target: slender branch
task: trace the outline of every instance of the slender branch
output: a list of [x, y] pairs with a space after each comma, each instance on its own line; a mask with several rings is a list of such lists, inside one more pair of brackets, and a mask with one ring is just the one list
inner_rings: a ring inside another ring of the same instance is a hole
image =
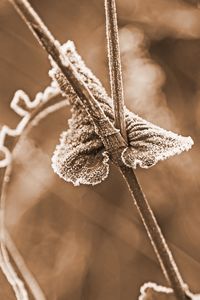
[[168, 280], [170, 284], [174, 291], [175, 295], [177, 299], [191, 299], [186, 295], [187, 287], [182, 278], [169, 248], [159, 226], [152, 210], [142, 190], [135, 174], [132, 169], [131, 169], [123, 165], [120, 169], [124, 176], [128, 185], [130, 191], [133, 197], [135, 203], [147, 232], [150, 239], [155, 252], [157, 256], [165, 276]]
[[92, 93], [88, 88], [86, 84], [81, 80], [79, 74], [66, 56], [64, 56], [60, 49], [60, 44], [55, 39], [46, 26], [42, 21], [38, 15], [30, 5], [27, 0], [9, 0], [14, 6], [31, 30], [36, 37], [39, 42], [43, 47], [46, 51], [52, 58], [60, 69], [63, 74], [68, 80], [79, 97], [80, 103], [86, 110], [88, 112], [96, 126], [98, 133], [102, 138], [105, 147], [109, 152], [114, 149], [121, 149], [126, 146], [126, 142], [110, 121], [105, 115], [99, 104], [94, 97]]
[[[142, 190], [135, 174], [133, 170], [123, 165], [122, 166], [119, 160], [119, 167], [128, 185], [133, 198], [147, 232], [166, 278], [168, 280], [175, 292], [177, 299], [185, 299], [184, 283], [179, 272], [175, 262], [154, 215]], [[109, 69], [111, 85], [112, 97], [114, 102], [115, 116], [115, 121], [116, 127], [120, 129], [122, 136], [127, 139], [126, 132], [124, 112], [123, 83], [122, 78], [120, 53], [116, 6], [115, 0], [105, 0], [106, 26], [107, 39], [108, 49]]]
[[108, 52], [109, 68], [110, 74], [111, 90], [112, 98], [114, 101], [115, 126], [115, 127], [119, 129], [125, 140], [127, 140], [126, 134], [126, 130], [124, 114], [124, 101], [123, 84], [121, 66], [120, 52], [119, 41], [118, 27], [117, 20], [116, 5], [114, 0], [105, 0], [106, 25], [107, 40], [108, 48]]
[[[34, 10], [30, 6], [27, 0], [10, 0], [16, 7], [47, 52], [57, 64], [63, 74], [71, 84], [79, 97], [80, 101], [92, 118], [96, 127], [97, 132], [101, 138], [104, 145], [109, 152], [112, 159], [122, 172], [129, 186], [131, 193], [134, 198], [143, 221], [160, 262], [166, 276], [174, 290], [177, 300], [183, 300], [187, 299], [183, 282], [178, 270], [154, 216], [148, 204], [133, 172], [132, 169], [125, 167], [121, 160], [121, 152], [126, 145], [125, 141], [120, 133], [118, 133], [110, 121], [106, 117], [103, 111], [85, 84], [80, 79], [79, 75], [71, 64], [62, 54], [59, 48], [59, 43], [55, 41], [55, 40]], [[113, 31], [110, 24], [109, 27], [109, 42], [111, 45], [110, 50], [113, 54], [109, 57], [113, 58], [109, 66], [115, 70], [116, 74], [115, 83], [113, 83], [113, 94], [119, 92], [118, 97], [114, 97], [117, 101], [116, 117], [119, 127], [123, 132], [122, 120], [124, 123], [123, 104], [122, 79], [118, 77], [121, 73], [121, 69], [119, 52], [118, 43], [118, 39], [116, 23], [116, 15], [115, 6], [111, 6], [111, 12], [115, 14], [110, 20], [115, 27]], [[116, 54], [117, 63], [115, 65], [113, 61]], [[111, 43], [111, 39], [114, 42], [115, 48]], [[114, 70], [111, 73], [114, 79]], [[111, 34], [115, 35], [115, 38], [112, 38]]]
[[[9, 259], [9, 255], [12, 258], [21, 274], [23, 278], [29, 287], [32, 293], [36, 300], [45, 300], [45, 297], [41, 289], [31, 273], [26, 266], [23, 260], [14, 243], [10, 237], [6, 229], [5, 222], [5, 216], [6, 202], [7, 192], [11, 170], [11, 164], [6, 168], [0, 169], [0, 267], [5, 276], [12, 287], [15, 294], [17, 300], [28, 300], [28, 294], [22, 281], [18, 276], [16, 272]], [[24, 129], [24, 133], [31, 129], [33, 127], [32, 122], [36, 120], [38, 122], [44, 118], [50, 113], [59, 109], [67, 105], [67, 101], [60, 97], [56, 93], [53, 97], [49, 93], [49, 99], [45, 102], [42, 103], [33, 110], [26, 128]], [[6, 140], [6, 144], [9, 144], [10, 151], [14, 151], [16, 145], [22, 135], [20, 136], [16, 136], [13, 140], [13, 137], [7, 136]]]
[[0, 225], [0, 236], [1, 234], [0, 243], [0, 267], [6, 278], [12, 287], [13, 290], [15, 294], [17, 300], [27, 300], [29, 299], [28, 294], [25, 287], [23, 282], [18, 276], [10, 262], [8, 253], [6, 248], [5, 235], [5, 225], [4, 221], [5, 207], [5, 202], [7, 191], [8, 185], [6, 184], [9, 180], [9, 178], [11, 171], [11, 164], [6, 170], [4, 178], [2, 185], [2, 189], [0, 205], [1, 218], [0, 219], [1, 224]]
[[93, 96], [91, 92], [87, 87], [85, 83], [81, 81], [79, 75], [74, 67], [70, 62], [66, 56], [64, 56], [60, 49], [60, 44], [55, 39], [38, 15], [30, 5], [27, 0], [9, 0], [15, 7], [24, 20], [38, 40], [39, 42], [56, 63], [62, 72], [68, 80], [79, 97], [83, 104], [92, 116], [93, 120], [101, 120], [106, 118], [102, 110]]
[[23, 258], [17, 248], [8, 231], [6, 231], [6, 246], [14, 261], [16, 265], [23, 277], [23, 278], [30, 290], [35, 299], [40, 300], [45, 300], [46, 298], [44, 294], [36, 280], [33, 275], [28, 268]]

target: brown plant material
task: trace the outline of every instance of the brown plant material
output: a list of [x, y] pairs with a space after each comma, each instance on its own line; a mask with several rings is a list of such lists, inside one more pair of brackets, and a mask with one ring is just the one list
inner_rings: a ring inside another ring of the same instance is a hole
[[124, 113], [124, 97], [122, 77], [119, 40], [117, 17], [116, 4], [114, 0], [105, 0], [106, 27], [108, 53], [109, 67], [110, 75], [111, 97], [113, 99], [114, 107], [115, 123], [115, 127], [119, 129], [121, 133], [125, 140], [127, 139], [126, 131], [126, 127]]
[[[5, 220], [6, 199], [8, 183], [10, 178], [12, 154], [13, 150], [17, 144], [17, 141], [22, 137], [24, 132], [31, 128], [44, 118], [49, 114], [67, 105], [66, 100], [60, 97], [58, 91], [55, 87], [47, 87], [44, 91], [36, 95], [35, 99], [31, 101], [27, 95], [21, 90], [16, 92], [11, 102], [11, 107], [21, 118], [20, 122], [14, 130], [7, 126], [4, 125], [0, 133], [0, 150], [5, 154], [0, 162], [0, 168], [3, 172], [0, 184], [1, 189], [0, 202], [1, 215], [0, 222], [0, 232], [1, 236], [0, 245], [0, 268], [11, 286], [15, 294], [17, 300], [28, 300], [29, 296], [23, 281], [26, 282], [33, 294], [37, 300], [44, 300], [45, 296], [31, 273], [26, 266], [14, 243], [5, 228]], [[16, 264], [21, 274], [23, 279], [19, 278], [18, 274], [12, 264], [10, 257]]]
[[[87, 112], [80, 104], [77, 96], [72, 87], [53, 62], [53, 68], [50, 72], [50, 75], [60, 88], [62, 93], [69, 101], [72, 107], [72, 117], [69, 121], [69, 129], [61, 134], [60, 145], [57, 146], [52, 159], [52, 165], [55, 172], [62, 178], [77, 185], [80, 184], [90, 184], [95, 185], [107, 178], [109, 172], [108, 159], [108, 152], [98, 134], [95, 126], [90, 116]], [[135, 169], [138, 165], [143, 168], [148, 168], [156, 164], [158, 161], [166, 159], [185, 150], [189, 150], [193, 143], [191, 138], [183, 137], [172, 132], [163, 129], [139, 117], [125, 108], [125, 119], [128, 138], [128, 147], [124, 147], [122, 155], [122, 160], [126, 165]], [[105, 90], [100, 82], [85, 65], [81, 58], [76, 51], [72, 42], [68, 42], [62, 46], [63, 55], [66, 55], [75, 68], [81, 78], [90, 90], [107, 117], [113, 124], [114, 120], [113, 105], [111, 98], [109, 98]], [[102, 131], [104, 131], [102, 123]]]

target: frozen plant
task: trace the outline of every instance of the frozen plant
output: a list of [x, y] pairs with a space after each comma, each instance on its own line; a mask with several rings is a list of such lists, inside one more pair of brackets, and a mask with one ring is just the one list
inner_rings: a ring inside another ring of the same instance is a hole
[[[60, 144], [57, 146], [52, 159], [52, 166], [55, 172], [66, 181], [71, 182], [76, 185], [83, 184], [90, 184], [94, 185], [99, 183], [107, 177], [109, 169], [108, 162], [108, 152], [101, 139], [90, 116], [84, 108], [79, 102], [79, 98], [68, 81], [56, 65], [53, 62], [53, 69], [49, 72], [52, 78], [59, 86], [62, 93], [69, 101], [72, 107], [72, 117], [69, 121], [69, 129], [61, 134]], [[124, 148], [121, 155], [124, 164], [135, 169], [138, 165], [143, 168], [148, 168], [156, 164], [158, 161], [166, 159], [185, 150], [189, 150], [193, 144], [191, 137], [183, 137], [170, 131], [167, 131], [139, 117], [125, 108], [125, 121], [128, 143]], [[76, 51], [73, 43], [69, 41], [61, 47], [63, 53], [75, 68], [80, 78], [86, 85], [100, 105], [106, 116], [113, 124], [114, 120], [113, 103], [100, 82], [85, 65], [81, 58]]]
[[[166, 289], [154, 290], [163, 292], [167, 296], [180, 300], [194, 299], [183, 280], [154, 215], [133, 171], [136, 167], [149, 168], [161, 160], [190, 149], [193, 143], [191, 137], [184, 137], [165, 130], [144, 120], [128, 110], [124, 104], [123, 90], [118, 31], [115, 0], [105, 0], [106, 23], [111, 90], [112, 98], [109, 97], [99, 81], [86, 66], [76, 51], [72, 41], [61, 46], [54, 38], [27, 0], [10, 0], [49, 55], [53, 66], [50, 73], [53, 79], [53, 86], [57, 83], [61, 93], [69, 100], [72, 112], [72, 117], [69, 121], [69, 129], [62, 134], [60, 143], [57, 147], [52, 160], [54, 169], [62, 178], [75, 184], [98, 184], [108, 176], [109, 170], [109, 159], [118, 167], [125, 179], [154, 249], [166, 279], [172, 289]], [[144, 288], [140, 299], [150, 300], [151, 294]], [[156, 293], [152, 296], [157, 297]]]

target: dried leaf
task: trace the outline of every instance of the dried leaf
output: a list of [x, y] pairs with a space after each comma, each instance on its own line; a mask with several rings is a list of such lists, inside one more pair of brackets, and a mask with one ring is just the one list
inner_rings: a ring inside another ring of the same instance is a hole
[[[67, 80], [54, 65], [53, 69], [50, 73], [51, 77], [58, 82], [61, 90], [68, 99], [72, 107], [72, 118], [68, 121], [69, 125], [69, 129], [61, 134], [60, 143], [57, 147], [52, 158], [52, 166], [55, 172], [63, 179], [76, 185], [83, 184], [90, 184], [94, 185], [99, 183], [107, 177], [109, 172], [108, 155], [104, 148], [103, 143], [95, 131], [94, 125], [90, 117], [83, 107], [79, 103], [79, 98]], [[71, 41], [62, 46], [62, 49], [76, 69], [79, 73], [80, 77], [86, 84], [100, 104], [109, 118], [113, 120], [113, 112], [110, 100], [100, 82], [85, 65], [75, 50], [74, 45]]]
[[[96, 184], [107, 178], [109, 170], [108, 163], [108, 158], [101, 140], [97, 134], [91, 118], [87, 112], [81, 105], [78, 97], [65, 77], [52, 61], [53, 68], [50, 72], [50, 76], [58, 85], [61, 91], [69, 101], [72, 107], [72, 117], [69, 121], [69, 130], [62, 134], [60, 141], [60, 145], [56, 147], [52, 160], [52, 165], [55, 172], [61, 177], [76, 184], [80, 183], [91, 184]], [[123, 162], [127, 165], [134, 168], [138, 165], [143, 168], [148, 168], [154, 165], [159, 161], [180, 153], [185, 150], [189, 150], [193, 144], [192, 138], [183, 137], [172, 132], [163, 129], [144, 120], [125, 108], [125, 117], [129, 146], [123, 151], [122, 158]], [[105, 114], [112, 122], [114, 121], [113, 104], [111, 100], [100, 82], [85, 65], [81, 58], [76, 51], [73, 43], [70, 41], [62, 46], [62, 52], [66, 55], [77, 71], [81, 80], [85, 82], [95, 98], [99, 103]], [[91, 169], [91, 161], [93, 166]], [[101, 161], [103, 163], [100, 168]]]
[[130, 167], [135, 168], [139, 166], [143, 168], [148, 168], [154, 165], [159, 161], [164, 160], [170, 157], [190, 149], [193, 144], [193, 140], [189, 137], [185, 137], [163, 129], [137, 116], [131, 112], [127, 111], [126, 118], [127, 129], [128, 135], [129, 144], [130, 146], [123, 151], [122, 155], [122, 159], [125, 164]]
[[[148, 282], [143, 285], [140, 290], [141, 294], [139, 297], [139, 300], [176, 300], [176, 297], [175, 297], [172, 289], [162, 286], [158, 285], [155, 283]], [[188, 292], [187, 291], [188, 299], [189, 300], [200, 300], [200, 295], [193, 295], [192, 293]]]
[[[62, 177], [66, 182], [71, 182], [75, 185], [84, 184], [90, 184], [94, 185], [99, 183], [107, 177], [109, 172], [109, 167], [108, 162], [109, 158], [105, 150], [103, 150], [101, 142], [95, 138], [90, 141], [82, 143], [81, 140], [79, 144], [79, 136], [76, 140], [76, 134], [75, 132], [71, 134], [70, 130], [66, 132], [63, 132], [61, 136], [60, 145], [58, 145], [52, 158], [52, 164], [54, 171]], [[87, 139], [86, 135], [88, 135], [87, 131], [89, 126], [82, 126], [83, 134], [80, 136]]]

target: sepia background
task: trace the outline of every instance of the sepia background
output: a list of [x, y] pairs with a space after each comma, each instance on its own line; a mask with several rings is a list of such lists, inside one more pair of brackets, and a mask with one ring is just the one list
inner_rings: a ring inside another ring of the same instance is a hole
[[[6, 221], [9, 231], [25, 261], [43, 289], [48, 300], [132, 300], [138, 298], [140, 285], [150, 280], [165, 285], [165, 281], [133, 202], [119, 172], [112, 166], [109, 178], [100, 185], [93, 187], [82, 186], [76, 187], [58, 178], [51, 169], [51, 156], [58, 141], [60, 132], [67, 128], [67, 120], [70, 115], [69, 107], [51, 115], [38, 126], [31, 131], [28, 137], [22, 144], [16, 156], [7, 199]], [[137, 169], [137, 174], [171, 248], [185, 280], [194, 292], [200, 292], [200, 182], [199, 178], [200, 166], [200, 11], [197, 7], [197, 1], [165, 0], [117, 0], [119, 16], [120, 37], [126, 105], [136, 113], [158, 125], [194, 139], [195, 144], [192, 150], [163, 162], [148, 170]], [[8, 106], [16, 89], [22, 89], [33, 99], [36, 93], [43, 90], [50, 82], [48, 75], [49, 63], [46, 55], [11, 5], [8, 1], [0, 0], [0, 125], [6, 124], [14, 128], [20, 120]], [[33, 5], [57, 39], [63, 43], [69, 39], [74, 41], [79, 52], [87, 64], [103, 83], [109, 93], [109, 79], [107, 66], [103, 0], [31, 0]], [[12, 291], [0, 272], [0, 299], [5, 300], [15, 299]]]

